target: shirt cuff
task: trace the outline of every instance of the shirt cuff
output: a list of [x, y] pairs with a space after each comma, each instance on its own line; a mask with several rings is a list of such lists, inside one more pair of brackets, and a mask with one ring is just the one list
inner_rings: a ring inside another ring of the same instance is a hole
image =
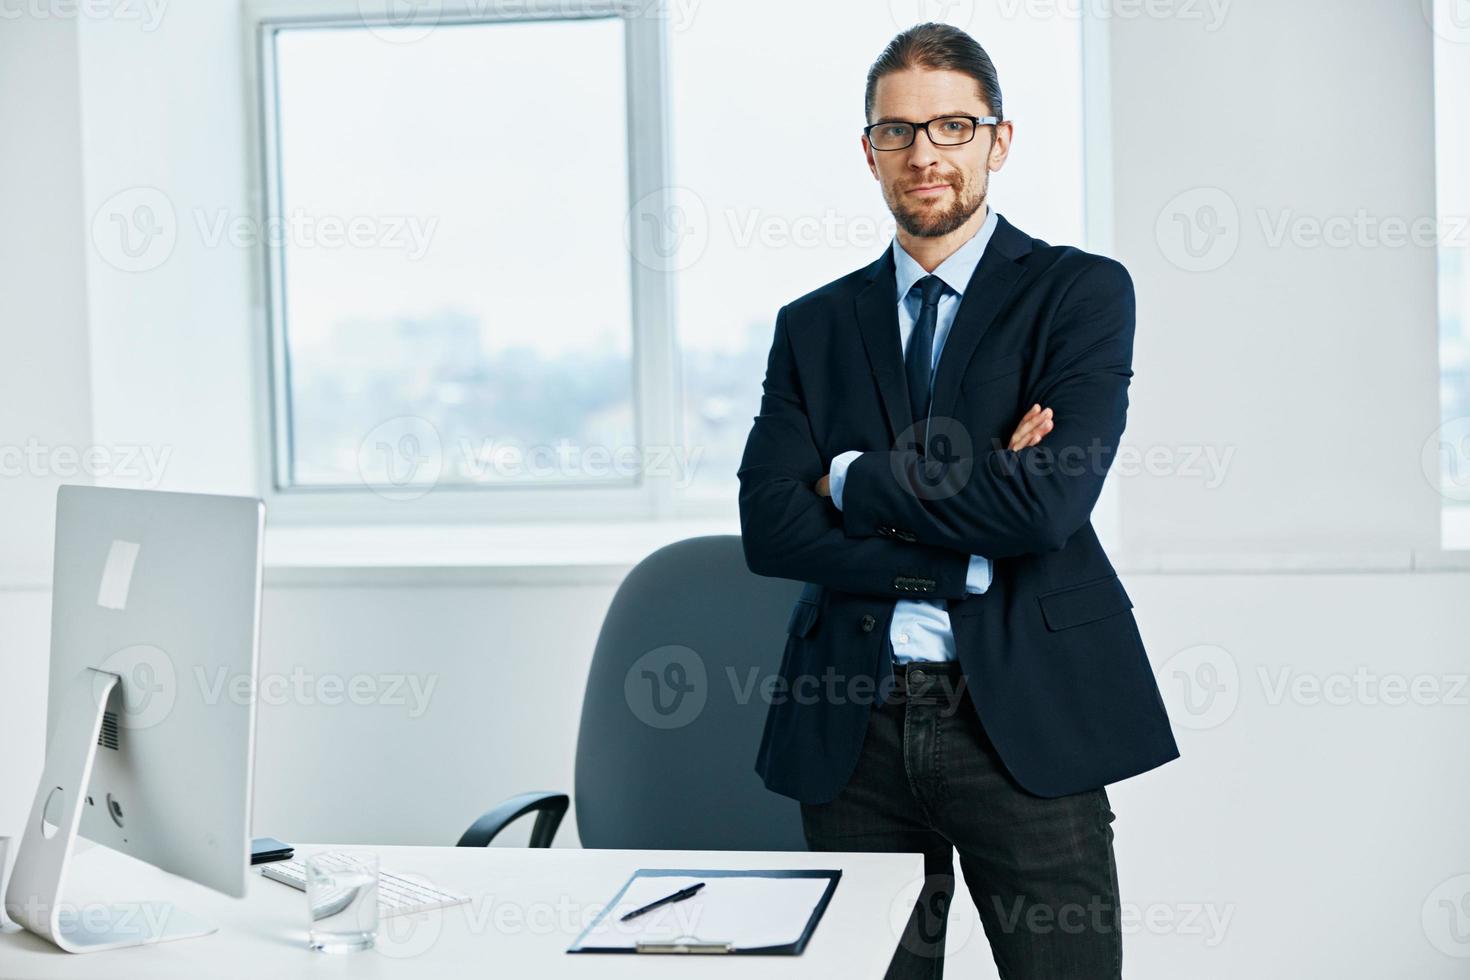
[[971, 555], [966, 577], [966, 593], [979, 594], [987, 592], [992, 580], [992, 568], [991, 563], [987, 558], [977, 555]]
[[848, 451], [838, 455], [832, 460], [829, 473], [829, 490], [833, 503], [839, 511], [843, 508], [842, 495], [848, 468], [852, 462], [862, 455], [861, 451]]

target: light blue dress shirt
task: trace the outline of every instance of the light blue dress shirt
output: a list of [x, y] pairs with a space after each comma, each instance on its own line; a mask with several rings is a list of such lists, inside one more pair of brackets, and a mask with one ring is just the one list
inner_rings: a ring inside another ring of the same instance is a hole
[[[895, 657], [899, 662], [954, 660], [957, 653], [945, 600], [901, 600], [896, 602], [888, 637]], [[938, 303], [930, 382], [967, 286], [998, 223], [997, 213], [987, 205], [987, 218], [974, 236], [940, 264], [933, 273], [947, 285]], [[897, 315], [902, 350], [906, 351], [921, 305], [920, 295], [912, 287], [928, 273], [903, 249], [896, 237], [892, 243], [898, 300]], [[834, 505], [840, 510], [848, 465], [862, 453], [848, 450], [833, 459], [830, 470], [829, 488]], [[989, 589], [992, 571], [990, 561], [982, 556], [971, 556], [966, 581], [966, 592], [981, 594]]]

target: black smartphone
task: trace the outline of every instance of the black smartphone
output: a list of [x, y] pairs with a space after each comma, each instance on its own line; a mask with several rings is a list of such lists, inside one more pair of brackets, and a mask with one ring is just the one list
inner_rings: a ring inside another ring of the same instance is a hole
[[291, 859], [294, 853], [294, 847], [272, 837], [260, 837], [252, 840], [251, 855], [251, 866], [256, 865]]

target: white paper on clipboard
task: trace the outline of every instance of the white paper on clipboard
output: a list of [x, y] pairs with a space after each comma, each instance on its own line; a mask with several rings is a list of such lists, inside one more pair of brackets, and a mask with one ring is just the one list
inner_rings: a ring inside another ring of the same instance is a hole
[[[831, 881], [826, 877], [720, 876], [716, 877], [640, 876], [635, 876], [617, 902], [580, 940], [580, 946], [633, 950], [640, 944], [695, 940], [702, 943], [727, 943], [740, 950], [793, 944], [800, 938]], [[666, 905], [626, 922], [619, 921], [622, 915], [702, 881], [705, 886], [691, 898]]]

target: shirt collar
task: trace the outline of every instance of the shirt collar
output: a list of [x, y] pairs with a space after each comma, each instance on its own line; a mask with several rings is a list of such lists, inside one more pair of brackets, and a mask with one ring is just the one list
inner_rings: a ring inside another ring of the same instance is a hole
[[[982, 257], [998, 223], [998, 213], [987, 203], [987, 217], [978, 231], [935, 269], [933, 274], [940, 278], [948, 288], [961, 297]], [[894, 259], [898, 302], [902, 303], [915, 283], [928, 274], [917, 261], [904, 250], [895, 235], [892, 245]]]

